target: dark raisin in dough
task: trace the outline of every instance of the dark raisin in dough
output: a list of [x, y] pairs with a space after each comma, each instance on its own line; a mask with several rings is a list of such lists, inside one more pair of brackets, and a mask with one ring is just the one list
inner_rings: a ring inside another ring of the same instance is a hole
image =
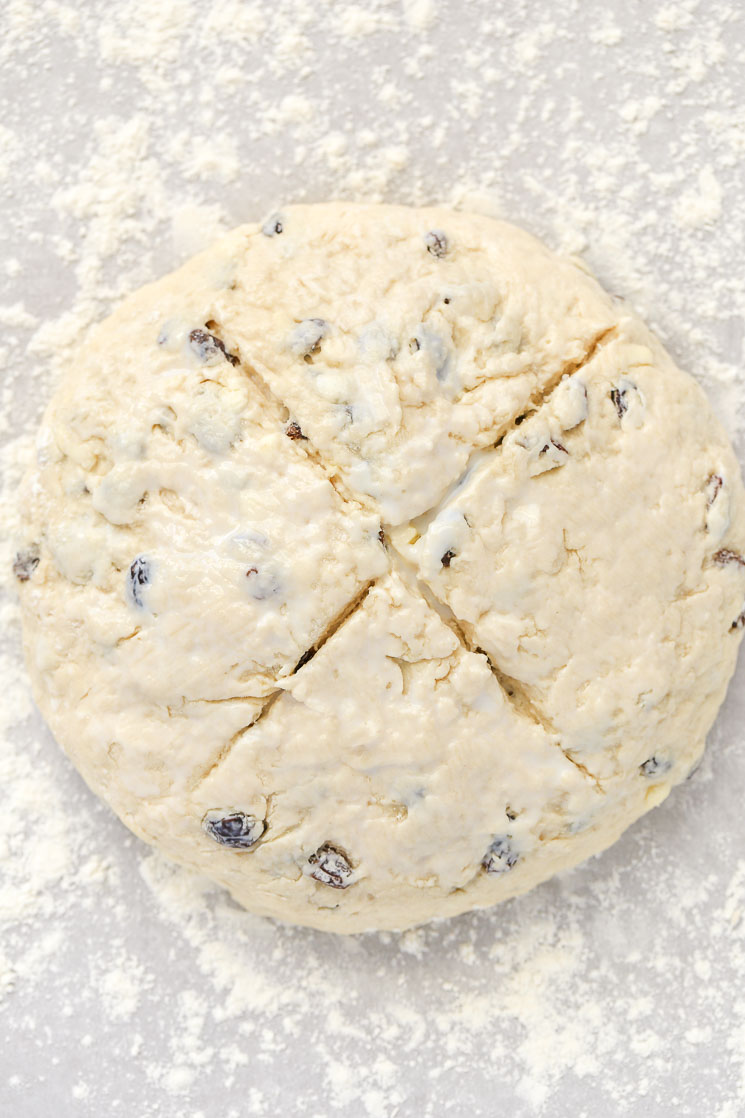
[[316, 881], [337, 889], [346, 889], [351, 883], [352, 869], [347, 854], [333, 844], [326, 842], [307, 860], [313, 868], [310, 874]]
[[640, 772], [646, 776], [651, 776], [668, 772], [673, 767], [669, 760], [653, 756], [640, 765]]
[[284, 219], [281, 214], [275, 213], [265, 220], [261, 228], [262, 233], [266, 236], [273, 237], [282, 234], [284, 230]]
[[138, 556], [131, 564], [128, 575], [128, 588], [130, 597], [136, 606], [143, 607], [142, 588], [150, 584], [151, 578], [151, 565], [148, 559], [143, 556]]
[[620, 421], [628, 409], [628, 405], [626, 401], [626, 391], [616, 387], [612, 389], [609, 395], [616, 409]]
[[519, 856], [515, 851], [512, 845], [511, 836], [507, 835], [498, 835], [491, 843], [481, 863], [484, 870], [489, 874], [502, 874], [512, 869], [519, 860]]
[[37, 547], [31, 547], [16, 554], [13, 564], [13, 573], [18, 581], [25, 582], [31, 578], [40, 561], [40, 555]]
[[442, 230], [431, 230], [425, 234], [424, 239], [427, 250], [431, 255], [440, 258], [444, 256], [448, 250], [448, 242], [447, 237]]
[[231, 365], [236, 365], [240, 362], [237, 356], [228, 352], [222, 340], [214, 335], [201, 328], [196, 328], [189, 333], [189, 345], [202, 362], [207, 362], [219, 352]]
[[729, 549], [720, 549], [713, 556], [715, 564], [722, 566], [730, 564], [736, 564], [745, 567], [745, 557]]
[[266, 830], [266, 823], [252, 815], [239, 811], [221, 816], [216, 812], [210, 812], [204, 817], [203, 824], [204, 830], [213, 840], [222, 845], [239, 850], [245, 850], [253, 848]]

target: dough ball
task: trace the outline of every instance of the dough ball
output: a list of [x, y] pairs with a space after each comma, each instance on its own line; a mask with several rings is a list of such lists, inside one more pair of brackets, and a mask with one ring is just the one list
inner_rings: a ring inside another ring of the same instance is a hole
[[23, 498], [26, 519], [15, 562], [34, 694], [53, 731], [92, 788], [144, 839], [226, 886], [240, 903], [258, 913], [338, 932], [408, 926], [504, 900], [603, 849], [693, 769], [725, 692], [745, 624], [745, 500], [737, 462], [699, 387], [677, 368], [640, 321], [581, 269], [510, 225], [447, 210], [332, 204], [292, 207], [234, 232], [170, 276], [134, 294], [86, 341], [46, 412]]

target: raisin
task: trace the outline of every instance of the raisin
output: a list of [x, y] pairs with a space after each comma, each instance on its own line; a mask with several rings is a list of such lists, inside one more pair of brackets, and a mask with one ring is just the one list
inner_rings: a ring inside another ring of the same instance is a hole
[[307, 436], [304, 435], [298, 423], [292, 420], [285, 429], [285, 434], [292, 440], [307, 440]]
[[295, 667], [294, 672], [298, 671], [308, 663], [315, 655], [317, 650], [312, 647], [305, 651], [301, 656]]
[[439, 258], [443, 257], [448, 252], [448, 242], [445, 233], [441, 230], [431, 230], [424, 235], [424, 241], [428, 252], [432, 255]]
[[513, 848], [510, 835], [498, 835], [491, 843], [481, 863], [483, 869], [489, 874], [503, 874], [512, 869], [519, 860], [519, 856]]
[[128, 581], [128, 589], [130, 597], [135, 605], [142, 608], [144, 604], [141, 591], [142, 587], [147, 586], [151, 580], [151, 565], [148, 559], [143, 556], [137, 556], [129, 568]]
[[261, 232], [266, 236], [271, 237], [282, 234], [284, 229], [284, 219], [281, 213], [274, 213], [267, 218], [262, 225]]
[[202, 821], [203, 830], [217, 843], [239, 850], [249, 850], [255, 846], [266, 830], [266, 823], [252, 815], [239, 811], [232, 812], [224, 816], [220, 810], [214, 810], [206, 813]]
[[27, 549], [17, 553], [13, 562], [13, 572], [18, 581], [24, 582], [30, 579], [40, 562], [40, 555], [37, 546], [32, 546]]
[[729, 549], [720, 549], [713, 556], [714, 561], [717, 565], [724, 566], [728, 564], [734, 563], [745, 567], [745, 557]]
[[189, 333], [189, 345], [203, 363], [211, 363], [218, 354], [233, 365], [237, 365], [240, 361], [237, 356], [228, 352], [223, 341], [214, 335], [201, 328], [196, 328]]
[[309, 857], [308, 862], [313, 868], [309, 875], [317, 881], [336, 889], [345, 889], [351, 884], [352, 868], [346, 853], [331, 843], [326, 841], [316, 852]]
[[449, 568], [451, 564], [451, 560], [456, 556], [456, 552], [452, 549], [448, 549], [441, 558], [441, 563], [443, 567]]
[[651, 776], [668, 772], [672, 767], [672, 761], [654, 755], [639, 766], [639, 770], [643, 776]]
[[552, 445], [561, 452], [568, 455], [568, 452], [564, 446], [559, 442], [551, 438], [550, 443], [545, 444], [542, 448], [539, 453], [539, 457], [547, 452]]
[[626, 399], [626, 390], [616, 387], [611, 390], [609, 395], [616, 409], [620, 421], [628, 409], [628, 405]]
[[328, 323], [323, 318], [310, 318], [300, 322], [290, 337], [289, 346], [292, 352], [308, 361], [312, 361], [312, 356], [320, 352], [321, 342], [328, 333], [329, 329]]
[[252, 598], [258, 601], [262, 601], [275, 596], [279, 593], [280, 585], [276, 577], [270, 573], [265, 572], [260, 572], [256, 566], [250, 566], [246, 572], [246, 577], [249, 581], [249, 592]]
[[719, 474], [711, 474], [707, 480], [705, 491], [706, 497], [707, 509], [712, 506], [724, 484], [723, 479]]

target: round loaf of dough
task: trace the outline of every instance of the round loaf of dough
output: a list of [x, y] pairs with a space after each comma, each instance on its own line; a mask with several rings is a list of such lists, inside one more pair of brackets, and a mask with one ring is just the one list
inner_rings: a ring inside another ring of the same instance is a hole
[[449, 210], [332, 204], [291, 207], [235, 231], [170, 276], [134, 294], [86, 341], [46, 412], [24, 494], [25, 522], [15, 563], [24, 616], [27, 657], [37, 700], [53, 731], [84, 777], [138, 836], [219, 882], [253, 912], [339, 932], [406, 926], [502, 901], [601, 850], [693, 770], [725, 691], [745, 624], [745, 497], [736, 459], [699, 386], [679, 370], [639, 320], [581, 268], [510, 225]]

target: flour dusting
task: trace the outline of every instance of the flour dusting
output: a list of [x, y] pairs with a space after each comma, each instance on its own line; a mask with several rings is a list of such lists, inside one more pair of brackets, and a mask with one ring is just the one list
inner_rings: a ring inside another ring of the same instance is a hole
[[533, 0], [510, 4], [372, 0], [364, 4], [242, 0], [92, 0], [84, 5], [6, 0], [0, 13], [0, 193], [5, 216], [0, 233], [0, 470], [4, 515], [0, 538], [0, 779], [4, 796], [0, 827], [0, 1111], [23, 1114], [176, 1116], [298, 1114], [372, 1118], [621, 1114], [737, 1118], [745, 1112], [745, 872], [742, 809], [745, 677], [741, 663], [700, 770], [607, 854], [500, 908], [410, 932], [339, 939], [250, 917], [205, 881], [173, 867], [139, 843], [92, 797], [53, 743], [35, 711], [25, 684], [12, 576], [14, 499], [44, 401], [94, 325], [129, 291], [167, 271], [236, 223], [263, 218], [285, 202], [344, 198], [420, 203], [442, 201], [510, 218], [563, 252], [580, 254], [612, 293], [630, 301], [707, 390], [741, 457], [745, 456], [745, 246], [743, 74], [745, 11], [732, 0], [691, 0], [626, 7], [574, 0], [558, 8]]

